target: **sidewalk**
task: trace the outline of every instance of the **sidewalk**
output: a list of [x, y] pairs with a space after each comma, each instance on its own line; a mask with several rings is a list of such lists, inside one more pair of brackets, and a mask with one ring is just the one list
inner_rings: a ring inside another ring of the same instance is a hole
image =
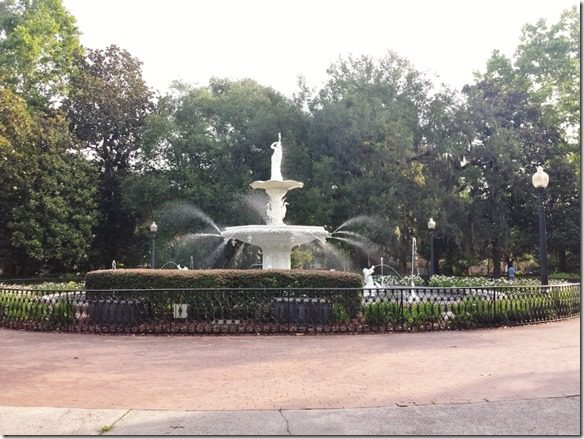
[[235, 411], [178, 411], [144, 410], [30, 408], [0, 407], [0, 433], [13, 435], [207, 435], [444, 435], [580, 435], [580, 397], [566, 397], [531, 400], [505, 401], [484, 403], [422, 406], [369, 408], [363, 409]]
[[[61, 422], [50, 423], [49, 419], [76, 419], [80, 428], [98, 428], [115, 423], [116, 434], [124, 434], [122, 428], [172, 428], [165, 421], [173, 416], [191, 426], [206, 425], [204, 419], [215, 419], [216, 428], [240, 428], [239, 435], [251, 428], [280, 428], [284, 416], [292, 432], [314, 434], [333, 422], [339, 430], [365, 434], [375, 428], [410, 428], [407, 423], [387, 422], [383, 419], [400, 419], [405, 415], [421, 419], [436, 432], [440, 429], [441, 413], [456, 413], [457, 423], [446, 422], [448, 428], [490, 428], [491, 433], [513, 425], [499, 419], [514, 403], [522, 433], [547, 431], [561, 425], [546, 418], [548, 408], [567, 429], [579, 422], [580, 370], [580, 319], [576, 319], [529, 326], [466, 331], [324, 336], [161, 336], [145, 337], [42, 333], [0, 329], [0, 381], [2, 388], [0, 395], [0, 420], [11, 416], [35, 420], [46, 419], [38, 427], [61, 426]], [[33, 427], [23, 420], [11, 426]]]

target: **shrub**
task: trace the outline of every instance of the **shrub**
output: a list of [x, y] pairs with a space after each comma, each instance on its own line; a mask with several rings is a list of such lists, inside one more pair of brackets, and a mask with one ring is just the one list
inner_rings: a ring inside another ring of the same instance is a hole
[[549, 274], [548, 278], [552, 280], [564, 280], [570, 282], [579, 282], [580, 278], [580, 273], [569, 273], [559, 272], [555, 272]]
[[438, 322], [441, 316], [441, 309], [439, 305], [432, 302], [423, 302], [419, 303], [414, 303], [404, 306], [403, 316], [404, 322], [409, 328], [419, 328], [427, 324], [432, 324]]
[[69, 281], [67, 282], [44, 282], [40, 283], [20, 284], [16, 284], [0, 283], [0, 288], [20, 289], [24, 288], [28, 290], [56, 291], [71, 290], [76, 290], [76, 291], [84, 289], [84, 282], [76, 281]]
[[366, 323], [373, 325], [383, 325], [390, 324], [395, 326], [400, 320], [400, 304], [392, 302], [383, 301], [364, 305], [363, 308], [363, 316]]
[[393, 275], [386, 275], [382, 276], [374, 276], [374, 280], [379, 283], [383, 285], [402, 286], [411, 286], [413, 281], [414, 286], [422, 286], [425, 284], [423, 278], [418, 275], [411, 275], [400, 277]]
[[354, 273], [308, 270], [191, 270], [117, 269], [119, 270], [100, 270], [87, 273], [86, 280], [86, 290], [139, 289], [196, 288], [252, 288], [256, 289], [267, 288], [362, 288], [362, 277]]
[[[516, 280], [512, 281], [502, 277], [497, 279], [485, 277], [462, 277], [439, 275], [433, 275], [429, 281], [428, 286], [433, 287], [441, 287], [445, 288], [450, 287], [477, 287], [500, 286], [540, 286], [540, 281], [536, 278], [517, 278]], [[550, 282], [550, 284], [561, 284], [562, 280], [555, 280], [554, 282]]]
[[[86, 279], [87, 297], [92, 300], [103, 298], [112, 293], [94, 291], [99, 290], [157, 290], [151, 291], [118, 292], [116, 296], [148, 303], [154, 317], [166, 318], [172, 311], [172, 303], [183, 303], [189, 305], [191, 316], [193, 320], [234, 319], [270, 319], [270, 303], [276, 297], [299, 297], [326, 298], [330, 303], [341, 305], [350, 317], [355, 317], [360, 308], [360, 303], [362, 280], [360, 275], [353, 273], [307, 270], [161, 270], [140, 269], [136, 270], [101, 270], [88, 273]], [[172, 291], [171, 289], [210, 289], [212, 291]], [[305, 290], [293, 290], [297, 288], [325, 289], [313, 291]], [[349, 290], [343, 291], [335, 291], [340, 288]]]
[[56, 300], [44, 299], [37, 294], [30, 292], [24, 294], [16, 292], [4, 291], [0, 293], [0, 322], [9, 324], [19, 322], [38, 322], [49, 328], [59, 327], [69, 324], [73, 322], [75, 313], [73, 305], [66, 300]]
[[332, 306], [333, 320], [333, 321], [339, 323], [346, 323], [350, 321], [350, 317], [347, 311], [343, 305], [334, 303]]

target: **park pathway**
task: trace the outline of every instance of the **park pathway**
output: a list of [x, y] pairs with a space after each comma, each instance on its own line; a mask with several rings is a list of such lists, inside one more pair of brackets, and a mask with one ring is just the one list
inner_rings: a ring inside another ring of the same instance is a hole
[[23, 407], [48, 407], [137, 410], [281, 410], [395, 407], [568, 397], [580, 394], [580, 319], [527, 326], [479, 330], [369, 335], [298, 336], [106, 336], [83, 334], [40, 333], [0, 329], [0, 384], [0, 406]]

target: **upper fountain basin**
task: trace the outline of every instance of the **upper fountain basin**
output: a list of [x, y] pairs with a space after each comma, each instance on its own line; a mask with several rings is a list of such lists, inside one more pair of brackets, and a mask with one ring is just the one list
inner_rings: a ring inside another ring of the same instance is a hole
[[286, 191], [298, 188], [303, 188], [304, 183], [299, 181], [291, 180], [273, 180], [263, 181], [259, 180], [251, 183], [250, 186], [254, 189], [275, 190]]

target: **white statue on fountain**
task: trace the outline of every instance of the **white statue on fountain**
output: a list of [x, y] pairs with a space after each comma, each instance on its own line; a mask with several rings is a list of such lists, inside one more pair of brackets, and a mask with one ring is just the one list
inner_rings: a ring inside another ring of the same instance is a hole
[[281, 133], [278, 133], [278, 141], [271, 144], [270, 148], [274, 150], [271, 159], [271, 181], [283, 181], [283, 177], [281, 171], [281, 165], [283, 154], [283, 150], [281, 140]]
[[276, 225], [282, 225], [284, 224], [283, 220], [286, 214], [288, 202], [284, 201], [284, 197], [279, 199], [277, 197], [269, 203], [268, 203], [266, 211], [269, 220], [269, 224]]
[[372, 275], [373, 275], [375, 269], [375, 265], [370, 268], [363, 268], [364, 284], [364, 288], [375, 288], [376, 286]]
[[373, 274], [375, 269], [374, 265], [370, 268], [363, 268], [364, 294], [364, 298], [373, 297], [377, 297], [377, 290], [383, 286], [373, 280]]

